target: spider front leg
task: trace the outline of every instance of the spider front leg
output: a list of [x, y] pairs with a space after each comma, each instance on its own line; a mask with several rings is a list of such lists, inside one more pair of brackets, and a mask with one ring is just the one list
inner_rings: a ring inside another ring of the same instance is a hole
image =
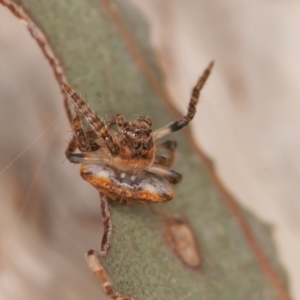
[[[88, 154], [86, 155], [82, 153], [74, 153], [77, 149], [77, 148], [82, 152], [90, 152], [98, 150], [100, 147], [94, 142], [89, 142], [89, 139], [88, 139], [86, 134], [83, 129], [80, 117], [79, 115], [76, 115], [73, 120], [72, 123], [72, 129], [74, 133], [73, 136], [70, 141], [65, 152], [66, 156], [70, 162], [75, 163], [83, 163], [86, 158], [87, 158]], [[92, 137], [91, 136], [90, 132], [86, 132], [89, 136], [90, 139]]]
[[176, 141], [167, 141], [163, 143], [156, 146], [156, 151], [166, 150], [167, 151], [167, 155], [166, 156], [162, 155], [156, 155], [155, 157], [154, 164], [159, 165], [166, 167], [170, 167], [173, 163], [175, 158], [175, 154], [177, 146], [177, 145]]
[[177, 131], [189, 124], [189, 123], [194, 117], [196, 110], [196, 106], [199, 100], [200, 92], [209, 76], [211, 71], [214, 64], [213, 60], [205, 70], [202, 75], [193, 89], [191, 98], [189, 103], [188, 110], [187, 114], [184, 117], [158, 129], [153, 132], [153, 136], [154, 140], [157, 139], [161, 138], [169, 133]]
[[77, 153], [73, 153], [77, 150], [77, 147], [81, 152], [85, 152], [89, 150], [89, 145], [85, 134], [82, 127], [81, 121], [79, 115], [76, 115], [72, 121], [72, 125], [73, 135], [69, 143], [65, 152], [66, 156], [70, 162], [75, 163], [80, 163], [82, 162], [80, 158]]
[[109, 128], [104, 120], [101, 120], [97, 115], [70, 87], [64, 84], [62, 86], [66, 92], [70, 95], [73, 100], [76, 107], [82, 114], [94, 131], [97, 136], [102, 138], [107, 148], [113, 157], [117, 156], [118, 155], [120, 151], [119, 147], [117, 143], [110, 134], [109, 132]]
[[99, 145], [94, 141], [99, 138], [98, 137], [94, 131], [95, 130], [90, 130], [85, 132], [83, 128], [80, 115], [78, 115], [73, 119], [72, 123], [72, 127], [74, 132], [74, 135], [77, 141], [80, 152], [94, 152], [100, 149], [100, 145]]

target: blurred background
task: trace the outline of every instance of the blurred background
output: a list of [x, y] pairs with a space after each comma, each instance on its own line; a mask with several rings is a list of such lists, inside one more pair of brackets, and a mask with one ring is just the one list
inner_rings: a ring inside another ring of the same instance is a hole
[[101, 288], [86, 265], [84, 254], [90, 249], [99, 249], [102, 227], [99, 208], [99, 196], [96, 190], [80, 178], [78, 167], [67, 162], [64, 152], [71, 135], [71, 131], [62, 102], [62, 97], [52, 71], [36, 43], [29, 35], [25, 27], [6, 9], [0, 6], [0, 137], [0, 185], [1, 197], [0, 220], [1, 235], [0, 242], [0, 300], [21, 299], [39, 300], [44, 299], [108, 299], [102, 295]]
[[[196, 119], [192, 123], [193, 132], [198, 143], [214, 161], [218, 173], [225, 185], [243, 206], [247, 208], [263, 221], [272, 225], [274, 238], [280, 259], [288, 274], [292, 299], [300, 299], [300, 137], [300, 86], [298, 82], [300, 77], [300, 0], [225, 1], [179, 0], [131, 0], [130, 3], [137, 7], [149, 22], [152, 43], [164, 71], [167, 88], [176, 106], [184, 113], [189, 99], [190, 92], [196, 80], [210, 60], [214, 59], [216, 64], [209, 82], [204, 88]], [[0, 184], [1, 198], [0, 221], [1, 234], [0, 245], [1, 254], [0, 299], [100, 299], [100, 288], [88, 270], [84, 260], [84, 253], [91, 248], [98, 248], [101, 239], [98, 195], [96, 191], [80, 178], [77, 167], [70, 164], [65, 160], [64, 151], [71, 134], [62, 103], [60, 92], [51, 70], [36, 44], [30, 37], [24, 26], [5, 9], [0, 6]]]

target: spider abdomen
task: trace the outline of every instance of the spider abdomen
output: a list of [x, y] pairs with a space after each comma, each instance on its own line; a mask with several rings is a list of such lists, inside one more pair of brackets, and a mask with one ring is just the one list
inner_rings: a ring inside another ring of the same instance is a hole
[[130, 171], [123, 171], [109, 165], [87, 164], [82, 164], [81, 169], [81, 176], [101, 192], [109, 196], [113, 200], [120, 203], [125, 204], [159, 203], [168, 201], [172, 199], [174, 195], [172, 185], [165, 179], [159, 175], [141, 171], [132, 172]]

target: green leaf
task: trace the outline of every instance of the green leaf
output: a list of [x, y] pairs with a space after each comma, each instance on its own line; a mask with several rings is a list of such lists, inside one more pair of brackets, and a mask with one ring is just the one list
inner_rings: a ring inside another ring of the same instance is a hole
[[[137, 300], [151, 300], [180, 299], [190, 300], [209, 299], [265, 299], [288, 299], [285, 275], [276, 259], [276, 254], [269, 229], [252, 216], [238, 208], [234, 201], [221, 186], [211, 168], [207, 173], [208, 159], [201, 161], [199, 157], [200, 150], [195, 151], [188, 131], [173, 134], [170, 138], [178, 141], [180, 155], [174, 169], [183, 174], [183, 182], [176, 187], [176, 196], [171, 202], [163, 204], [131, 206], [112, 205], [113, 234], [110, 251], [102, 263], [112, 279], [114, 287], [122, 294], [132, 296]], [[87, 0], [21, 0], [19, 2], [33, 18], [47, 37], [53, 49], [63, 64], [65, 73], [72, 88], [79, 92], [100, 115], [105, 117], [113, 113], [121, 113], [130, 118], [145, 114], [151, 116], [155, 129], [174, 120], [162, 98], [166, 96], [161, 86], [161, 76], [148, 40], [147, 25], [138, 12], [126, 1], [110, 1], [112, 8], [107, 1]], [[193, 269], [182, 262], [166, 241], [165, 233], [168, 226], [167, 221], [176, 217], [187, 222], [194, 233], [201, 254], [202, 264], [201, 268]], [[121, 19], [113, 19], [106, 9], [114, 9], [121, 15]], [[133, 39], [126, 42], [126, 31], [131, 33]], [[142, 53], [141, 58], [135, 51], [136, 44]], [[258, 245], [259, 240], [266, 254], [264, 254]], [[185, 95], [188, 104], [190, 95]], [[209, 79], [207, 84], [212, 84]]]

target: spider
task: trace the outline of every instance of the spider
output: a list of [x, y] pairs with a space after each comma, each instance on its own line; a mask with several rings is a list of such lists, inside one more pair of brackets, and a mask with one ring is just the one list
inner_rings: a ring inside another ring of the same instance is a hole
[[[186, 116], [152, 132], [152, 121], [149, 116], [139, 116], [136, 121], [126, 121], [123, 115], [116, 114], [106, 121], [101, 118], [68, 86], [63, 84], [63, 88], [72, 99], [77, 110], [77, 113], [72, 122], [73, 135], [66, 150], [66, 156], [71, 163], [81, 164], [80, 172], [82, 177], [94, 186], [100, 192], [101, 210], [104, 228], [100, 251], [89, 250], [86, 256], [89, 266], [102, 285], [103, 290], [110, 299], [121, 300], [135, 300], [131, 297], [119, 295], [112, 286], [108, 275], [101, 264], [99, 258], [105, 257], [110, 247], [110, 240], [112, 228], [108, 199], [127, 205], [146, 203], [160, 203], [168, 201], [174, 197], [173, 186], [182, 180], [182, 175], [170, 168], [174, 160], [177, 145], [175, 141], [167, 141], [156, 145], [154, 141], [163, 137], [186, 126], [194, 117], [200, 93], [213, 67], [213, 62], [211, 62], [201, 76], [193, 90]], [[84, 130], [82, 122], [83, 117], [91, 130]], [[160, 153], [164, 150], [168, 153], [165, 157]], [[113, 126], [117, 126], [117, 131], [113, 130]]]
[[[68, 86], [63, 83], [63, 88], [72, 99], [78, 112], [72, 122], [73, 136], [66, 150], [66, 156], [71, 163], [81, 164], [80, 172], [82, 177], [91, 184], [104, 195], [116, 202], [128, 205], [146, 203], [160, 203], [168, 201], [174, 197], [173, 186], [182, 180], [182, 175], [174, 170], [170, 169], [173, 162], [177, 145], [175, 141], [168, 141], [155, 145], [155, 141], [186, 126], [194, 117], [201, 90], [207, 79], [213, 66], [212, 61], [205, 70], [193, 89], [187, 113], [184, 117], [160, 128], [155, 130], [151, 130], [152, 122], [150, 116], [140, 116], [134, 121], [126, 121], [123, 115], [115, 114], [109, 120], [105, 121], [100, 117]], [[82, 123], [82, 116], [86, 121], [91, 130], [84, 130]], [[160, 154], [163, 149], [168, 155]], [[117, 131], [111, 127], [116, 126]], [[80, 153], [76, 152], [77, 147]]]

